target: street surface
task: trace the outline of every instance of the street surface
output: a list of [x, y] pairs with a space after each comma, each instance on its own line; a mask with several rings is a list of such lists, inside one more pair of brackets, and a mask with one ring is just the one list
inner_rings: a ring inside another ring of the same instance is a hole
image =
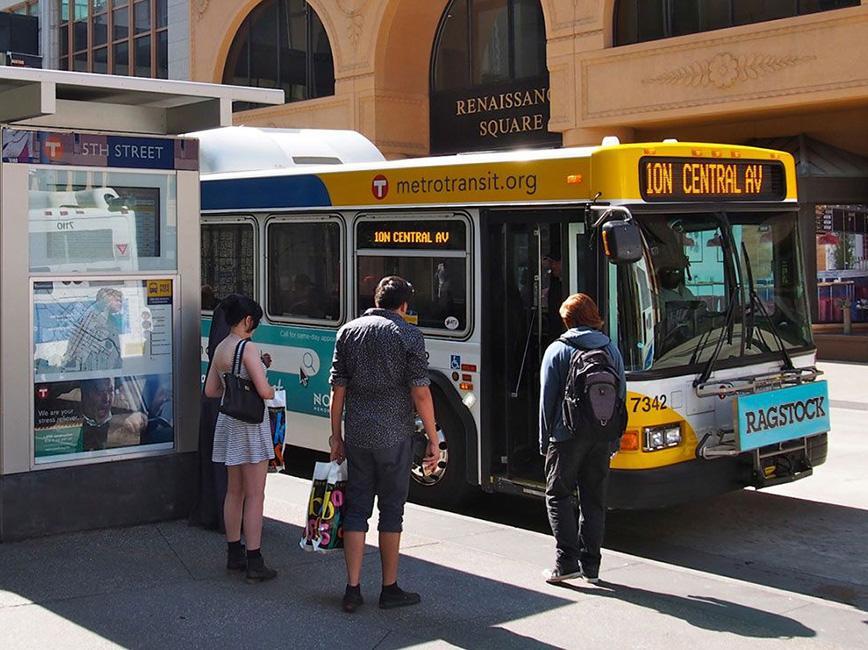
[[[408, 505], [400, 584], [423, 594], [423, 606], [386, 613], [376, 608], [379, 574], [373, 530], [363, 576], [364, 608], [350, 617], [338, 610], [344, 581], [342, 556], [304, 553], [298, 547], [309, 485], [304, 478], [275, 474], [268, 478], [263, 553], [282, 575], [271, 583], [253, 586], [225, 573], [225, 543], [219, 535], [177, 522], [65, 535], [0, 545], [0, 648], [205, 647], [399, 648], [404, 647], [521, 648], [750, 648], [785, 644], [789, 648], [868, 648], [868, 497], [865, 474], [868, 443], [860, 430], [868, 412], [868, 399], [859, 394], [868, 367], [825, 363], [832, 386], [834, 427], [829, 461], [805, 481], [763, 492], [747, 490], [701, 503], [655, 512], [611, 513], [600, 583], [594, 587], [578, 580], [566, 587], [546, 586], [540, 574], [553, 560], [552, 546], [541, 502], [496, 496], [479, 499], [459, 515]], [[309, 474], [312, 458], [298, 453], [294, 467]]]

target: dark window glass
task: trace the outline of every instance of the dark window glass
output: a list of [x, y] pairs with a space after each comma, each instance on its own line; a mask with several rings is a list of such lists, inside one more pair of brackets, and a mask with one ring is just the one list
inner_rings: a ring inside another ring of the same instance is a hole
[[474, 0], [471, 4], [472, 80], [473, 85], [482, 85], [499, 83], [510, 79], [509, 58], [510, 41], [509, 24], [509, 13], [506, 0]]
[[637, 33], [639, 41], [655, 40], [665, 37], [664, 4], [664, 0], [637, 0]]
[[167, 31], [162, 31], [157, 33], [157, 78], [168, 79], [168, 35]]
[[[541, 76], [546, 70], [546, 44], [544, 19], [539, 0], [515, 0], [513, 8], [512, 42], [514, 46], [514, 51], [511, 56], [514, 62], [514, 77], [518, 79]], [[528, 35], [542, 35], [541, 38], [526, 37]]]
[[539, 0], [454, 0], [443, 14], [433, 60], [433, 91], [464, 89], [473, 86], [496, 85], [513, 80], [546, 76], [546, 39], [544, 18]]
[[358, 257], [357, 315], [374, 306], [373, 296], [377, 284], [383, 276], [398, 275], [408, 280], [413, 286], [414, 292], [408, 308], [409, 320], [420, 327], [448, 332], [462, 333], [467, 330], [468, 316], [466, 293], [467, 281], [467, 257], [424, 257], [408, 253], [399, 257], [368, 255]]
[[74, 54], [74, 58], [73, 69], [78, 72], [88, 72], [88, 56], [86, 51]]
[[167, 0], [156, 0], [156, 28], [166, 27], [168, 23], [168, 19]]
[[68, 70], [69, 68], [69, 60], [68, 56], [61, 56], [59, 60], [59, 69], [62, 70]]
[[106, 47], [93, 49], [93, 72], [104, 74], [108, 72], [107, 56], [108, 48]]
[[67, 24], [61, 25], [59, 37], [60, 52], [61, 56], [65, 56], [68, 54], [69, 46], [69, 35], [68, 22]]
[[73, 47], [74, 51], [85, 50], [88, 46], [87, 31], [88, 33], [88, 24], [86, 20], [82, 21], [76, 21], [73, 25]]
[[135, 76], [144, 77], [151, 77], [151, 41], [150, 36], [144, 36], [135, 39]]
[[128, 37], [129, 33], [129, 10], [125, 8], [113, 10], [113, 28], [114, 40], [124, 39]]
[[107, 0], [93, 0], [92, 4], [93, 8], [93, 13], [98, 14], [106, 11], [107, 5]]
[[733, 14], [733, 21], [735, 25], [747, 24], [777, 19], [796, 15], [796, 8], [793, 0], [732, 0]]
[[145, 0], [134, 3], [134, 33], [138, 34], [146, 32], [151, 29], [150, 14], [150, 4], [149, 0]]
[[672, 21], [671, 36], [674, 36], [693, 33], [700, 31], [699, 4], [696, 0], [672, 0]]
[[299, 320], [322, 320], [336, 322], [340, 320], [341, 289], [341, 248], [340, 225], [334, 222], [296, 223], [283, 222], [270, 224], [267, 231], [268, 269], [268, 290], [266, 298], [268, 314], [272, 317]]
[[[331, 49], [324, 27], [314, 10], [303, 0], [267, 0], [254, 9], [238, 29], [226, 60], [223, 79], [224, 83], [284, 89], [287, 102], [334, 94], [334, 68]], [[252, 107], [243, 103], [235, 103], [235, 110], [245, 110]]]
[[614, 23], [615, 27], [615, 45], [622, 45], [691, 33], [719, 29], [737, 25], [747, 24], [860, 5], [860, 0], [620, 0], [615, 7]]
[[237, 224], [203, 224], [201, 228], [201, 245], [202, 311], [212, 311], [221, 300], [231, 293], [238, 293], [248, 296], [255, 296], [255, 231], [253, 225], [248, 223]]
[[234, 85], [251, 85], [249, 81], [250, 74], [249, 63], [250, 44], [249, 35], [249, 22], [244, 22], [236, 35], [235, 40], [228, 56], [224, 73], [223, 82]]
[[104, 13], [94, 17], [93, 24], [93, 44], [95, 48], [106, 44], [108, 37], [108, 15]]
[[311, 66], [312, 79], [310, 84], [313, 97], [319, 97], [333, 94], [335, 85], [333, 56], [328, 38], [323, 25], [319, 19], [314, 17], [310, 22], [310, 30], [311, 34], [309, 47], [312, 59]]
[[443, 90], [468, 87], [470, 83], [467, 51], [468, 43], [468, 33], [467, 0], [457, 0], [449, 6], [443, 17], [440, 30], [440, 38], [435, 56], [434, 71], [434, 83], [436, 89]]
[[129, 50], [128, 41], [123, 41], [113, 45], [114, 68], [113, 72], [117, 75], [129, 76]]

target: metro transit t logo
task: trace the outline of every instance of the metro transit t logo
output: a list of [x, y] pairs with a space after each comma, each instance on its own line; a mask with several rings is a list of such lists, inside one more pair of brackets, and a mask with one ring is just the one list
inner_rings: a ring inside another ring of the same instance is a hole
[[382, 200], [388, 195], [389, 186], [387, 178], [383, 174], [378, 174], [373, 178], [371, 187], [373, 195], [377, 200]]

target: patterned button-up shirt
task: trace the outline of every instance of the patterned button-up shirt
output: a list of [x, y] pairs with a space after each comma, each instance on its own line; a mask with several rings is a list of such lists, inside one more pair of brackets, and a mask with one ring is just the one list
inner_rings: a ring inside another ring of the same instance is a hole
[[374, 308], [366, 311], [363, 316], [344, 325], [338, 332], [329, 380], [331, 385], [347, 387], [344, 422], [345, 443], [353, 446], [370, 449], [390, 447], [400, 442], [413, 433], [415, 417], [410, 387], [430, 385], [424, 339], [418, 328], [408, 324], [396, 311]]

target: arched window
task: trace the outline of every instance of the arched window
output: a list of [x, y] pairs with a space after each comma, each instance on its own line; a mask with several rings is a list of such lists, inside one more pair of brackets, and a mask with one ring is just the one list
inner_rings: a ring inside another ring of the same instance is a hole
[[[240, 27], [231, 45], [224, 69], [223, 82], [229, 84], [283, 89], [287, 102], [305, 100], [334, 94], [334, 67], [330, 44], [321, 20], [305, 0], [265, 0], [250, 13]], [[236, 103], [235, 110], [244, 110], [250, 106]]]
[[442, 18], [434, 51], [432, 91], [484, 86], [546, 75], [546, 42], [544, 22], [539, 0], [453, 0], [447, 8]]
[[860, 0], [618, 0], [615, 10], [614, 25], [615, 30], [614, 45], [624, 45], [760, 22], [860, 5]]
[[442, 153], [533, 145], [550, 146], [560, 144], [560, 135], [547, 132], [549, 110], [545, 23], [539, 0], [452, 0], [442, 15], [434, 46], [431, 69], [431, 152]]

